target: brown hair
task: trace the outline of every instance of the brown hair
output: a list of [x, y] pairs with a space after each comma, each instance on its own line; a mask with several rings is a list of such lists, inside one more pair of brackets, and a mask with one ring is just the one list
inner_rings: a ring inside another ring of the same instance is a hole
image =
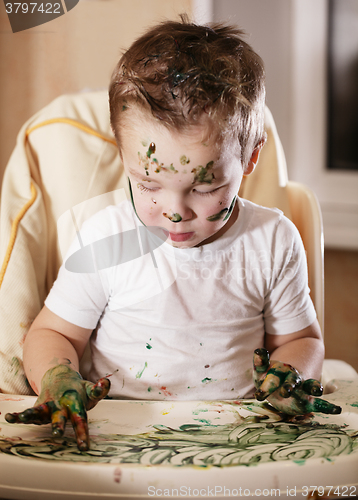
[[244, 166], [249, 159], [253, 148], [259, 144], [265, 136], [263, 126], [265, 91], [263, 61], [242, 38], [244, 32], [236, 27], [212, 23], [206, 26], [202, 26], [191, 23], [186, 15], [181, 15], [181, 22], [167, 21], [153, 27], [133, 43], [121, 58], [112, 76], [109, 93], [111, 124], [120, 148], [121, 119], [125, 116], [122, 112], [134, 105], [149, 109], [153, 116], [169, 128], [182, 132], [199, 123], [205, 116], [211, 128], [215, 129], [218, 139], [233, 138], [237, 140]]

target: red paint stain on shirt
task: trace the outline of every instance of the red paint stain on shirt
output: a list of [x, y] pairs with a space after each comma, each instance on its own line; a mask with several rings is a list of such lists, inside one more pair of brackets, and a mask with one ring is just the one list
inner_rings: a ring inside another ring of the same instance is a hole
[[170, 391], [169, 392], [165, 386], [162, 386], [160, 389], [166, 397], [167, 396], [173, 396], [173, 395]]

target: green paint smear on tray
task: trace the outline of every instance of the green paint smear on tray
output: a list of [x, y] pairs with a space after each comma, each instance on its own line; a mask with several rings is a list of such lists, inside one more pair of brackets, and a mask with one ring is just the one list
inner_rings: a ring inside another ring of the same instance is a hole
[[298, 424], [277, 421], [273, 423], [253, 422], [243, 419], [241, 424], [216, 425], [183, 424], [178, 429], [156, 424], [151, 431], [135, 435], [112, 434], [92, 436], [90, 450], [83, 452], [78, 451], [75, 439], [71, 437], [55, 439], [51, 438], [34, 441], [23, 440], [19, 438], [10, 438], [0, 439], [0, 452], [28, 459], [45, 459], [55, 461], [136, 464], [141, 466], [156, 465], [216, 467], [237, 466], [256, 466], [262, 463], [293, 461], [299, 465], [308, 465], [311, 458], [323, 458], [327, 459], [358, 452], [357, 431], [344, 431], [338, 426], [326, 424], [322, 425]]

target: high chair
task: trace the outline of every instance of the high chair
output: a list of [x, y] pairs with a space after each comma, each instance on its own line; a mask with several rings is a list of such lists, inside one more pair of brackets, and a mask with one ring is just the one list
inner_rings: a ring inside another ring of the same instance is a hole
[[[40, 111], [22, 127], [3, 179], [0, 219], [0, 389], [0, 497], [48, 499], [50, 491], [53, 498], [142, 498], [146, 496], [174, 496], [165, 494], [163, 488], [186, 488], [184, 496], [189, 496], [189, 486], [194, 496], [211, 499], [213, 490], [217, 499], [227, 498], [228, 489], [238, 497], [240, 487], [244, 496], [255, 495], [258, 499], [273, 496], [272, 489], [282, 498], [291, 498], [296, 495], [307, 498], [333, 483], [337, 489], [347, 485], [347, 497], [357, 491], [358, 478], [353, 479], [358, 463], [358, 452], [336, 457], [343, 449], [343, 443], [351, 439], [346, 432], [333, 431], [333, 437], [309, 438], [300, 449], [282, 448], [279, 453], [293, 454], [295, 459], [277, 463], [250, 462], [255, 443], [243, 460], [244, 467], [214, 467], [225, 451], [222, 445], [214, 456], [206, 462], [207, 452], [197, 443], [188, 450], [187, 458], [199, 446], [195, 467], [156, 467], [156, 461], [170, 452], [170, 446], [164, 450], [157, 449], [167, 433], [177, 437], [175, 428], [181, 423], [190, 432], [203, 432], [203, 439], [214, 440], [215, 428], [226, 428], [229, 433], [229, 441], [244, 442], [251, 431], [257, 433], [259, 424], [249, 423], [241, 436], [233, 436], [235, 421], [253, 411], [241, 402], [172, 402], [102, 401], [88, 414], [95, 424], [92, 431], [96, 440], [96, 427], [107, 437], [104, 442], [97, 442], [97, 458], [104, 451], [103, 462], [118, 445], [115, 437], [119, 433], [140, 435], [139, 445], [148, 443], [147, 451], [153, 443], [147, 424], [156, 424], [155, 445], [140, 467], [124, 466], [116, 460], [106, 466], [102, 463], [81, 463], [76, 449], [70, 452], [46, 442], [34, 451], [35, 456], [45, 458], [42, 454], [50, 453], [51, 461], [24, 460], [21, 456], [30, 457], [34, 440], [41, 439], [49, 432], [37, 426], [15, 427], [3, 421], [5, 412], [20, 411], [34, 404], [35, 399], [24, 374], [22, 356], [24, 338], [33, 320], [40, 310], [56, 276], [64, 254], [76, 231], [70, 215], [75, 214], [77, 224], [105, 204], [118, 202], [123, 194], [129, 199], [126, 180], [109, 123], [108, 97], [106, 91], [62, 96]], [[324, 327], [323, 260], [323, 236], [321, 212], [315, 194], [304, 185], [288, 180], [285, 157], [271, 113], [266, 108], [265, 121], [267, 141], [255, 171], [243, 180], [239, 195], [261, 205], [279, 208], [298, 228], [306, 250], [311, 294], [322, 331]], [[325, 360], [322, 379], [325, 383], [336, 377], [345, 381], [331, 382], [329, 398], [344, 407], [342, 416], [314, 418], [324, 425], [328, 421], [341, 427], [342, 422], [358, 430], [358, 395], [357, 372], [345, 362]], [[314, 458], [306, 464], [305, 456], [321, 446], [326, 438], [334, 458]], [[55, 461], [64, 453], [69, 453], [68, 458], [77, 464]], [[18, 478], [16, 464], [22, 469], [21, 482]], [[290, 432], [290, 424], [282, 424], [285, 432]], [[7, 454], [1, 453], [1, 446], [5, 446]], [[210, 416], [214, 424], [205, 424]], [[177, 451], [171, 455], [175, 463]], [[256, 460], [264, 460], [265, 452]]]
[[[0, 392], [17, 394], [32, 394], [23, 371], [22, 360], [22, 345], [29, 326], [40, 310], [56, 276], [64, 253], [75, 233], [74, 228], [64, 225], [59, 239], [57, 222], [71, 209], [87, 200], [101, 200], [108, 204], [117, 202], [118, 193], [125, 192], [128, 199], [127, 183], [120, 161], [114, 137], [110, 128], [107, 91], [61, 96], [32, 117], [22, 128], [18, 136], [16, 146], [5, 171], [2, 188], [0, 222]], [[239, 195], [261, 205], [280, 208], [295, 224], [301, 235], [307, 255], [310, 290], [322, 331], [324, 327], [323, 242], [322, 218], [317, 198], [307, 186], [287, 180], [287, 164], [271, 112], [266, 107], [265, 120], [267, 142], [261, 153], [260, 159], [254, 172], [244, 179]], [[344, 362], [329, 363], [328, 376], [335, 375], [335, 366], [340, 374], [350, 378], [355, 372]], [[92, 204], [92, 212], [101, 208], [101, 202]]]

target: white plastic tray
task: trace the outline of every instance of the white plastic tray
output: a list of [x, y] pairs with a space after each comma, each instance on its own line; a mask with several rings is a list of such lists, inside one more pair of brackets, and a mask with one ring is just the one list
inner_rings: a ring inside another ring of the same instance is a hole
[[[70, 425], [63, 439], [51, 440], [49, 426], [17, 425], [9, 424], [3, 419], [6, 412], [21, 411], [34, 404], [35, 397], [0, 395], [0, 495], [0, 497], [35, 500], [79, 499], [148, 498], [168, 497], [201, 498], [256, 497], [307, 498], [307, 492], [316, 487], [335, 490], [342, 496], [351, 497], [358, 494], [358, 381], [339, 381], [335, 391], [324, 398], [344, 407], [342, 414], [335, 416], [316, 414], [310, 422], [292, 423], [283, 422], [278, 415], [265, 409], [264, 404], [252, 401], [186, 402], [165, 401], [161, 402], [104, 400], [89, 412], [91, 449], [87, 454], [78, 452]], [[257, 417], [265, 413], [269, 418], [257, 422]]]

